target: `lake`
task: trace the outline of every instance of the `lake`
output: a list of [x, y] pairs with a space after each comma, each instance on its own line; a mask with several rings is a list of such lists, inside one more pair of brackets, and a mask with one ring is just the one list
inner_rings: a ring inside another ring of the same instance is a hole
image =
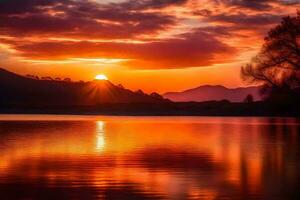
[[130, 117], [31, 115], [0, 115], [0, 199], [117, 199], [124, 200], [147, 199], [172, 199], [176, 200], [193, 199], [201, 199], [205, 200], [216, 199], [240, 199], [283, 200], [300, 198], [300, 120], [292, 118], [184, 117]]

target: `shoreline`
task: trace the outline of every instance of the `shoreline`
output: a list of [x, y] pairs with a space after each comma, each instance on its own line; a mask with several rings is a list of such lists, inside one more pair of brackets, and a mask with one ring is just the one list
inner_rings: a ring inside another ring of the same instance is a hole
[[0, 114], [44, 114], [67, 115], [88, 115], [93, 116], [97, 115], [114, 116], [193, 116], [232, 117], [300, 117], [300, 108], [286, 105], [277, 106], [265, 102], [241, 103], [233, 103], [226, 101], [212, 101], [210, 102], [186, 102], [174, 103], [176, 102], [154, 104], [144, 103], [109, 104], [94, 105], [88, 106], [64, 105], [0, 105]]

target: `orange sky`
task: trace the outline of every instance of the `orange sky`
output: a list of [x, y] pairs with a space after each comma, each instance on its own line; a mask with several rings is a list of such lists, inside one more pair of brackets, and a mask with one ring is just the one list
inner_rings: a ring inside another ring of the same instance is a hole
[[1, 0], [0, 5], [0, 67], [22, 74], [33, 74], [41, 76], [62, 77], [69, 77], [75, 80], [91, 80], [98, 74], [105, 74], [114, 83], [121, 83], [126, 87], [133, 90], [140, 88], [147, 92], [155, 91], [160, 92], [183, 90], [205, 84], [220, 84], [230, 87], [236, 87], [243, 84], [240, 78], [240, 66], [251, 59], [263, 42], [263, 38], [267, 30], [279, 23], [282, 16], [295, 14], [300, 5], [299, 0], [150, 0], [16, 0]]

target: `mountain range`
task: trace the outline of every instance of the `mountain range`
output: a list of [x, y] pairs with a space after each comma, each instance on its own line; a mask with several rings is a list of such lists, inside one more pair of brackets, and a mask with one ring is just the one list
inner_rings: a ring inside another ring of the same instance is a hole
[[261, 98], [259, 94], [260, 87], [256, 86], [252, 87], [246, 87], [232, 88], [234, 89], [223, 87], [225, 86], [217, 85], [205, 85], [203, 86], [202, 86], [180, 92], [168, 92], [164, 94], [163, 93], [163, 97], [175, 102], [192, 102], [190, 101], [196, 102], [213, 101], [228, 100], [231, 102], [243, 102], [248, 94], [252, 95], [254, 100], [256, 101], [261, 100]]
[[134, 92], [119, 85], [116, 85], [107, 80], [96, 80], [88, 82], [73, 82], [68, 79], [61, 80], [59, 79], [51, 79], [50, 77], [40, 78], [33, 76], [24, 76], [13, 73], [1, 68], [0, 69], [0, 94], [0, 105], [4, 106], [7, 105], [37, 105], [41, 106], [50, 105], [57, 105], [62, 106], [66, 105], [71, 106], [86, 106], [110, 103], [158, 103], [169, 102], [169, 100], [176, 102], [191, 102], [218, 101], [226, 99], [232, 102], [242, 102], [248, 94], [251, 94], [256, 101], [261, 99], [259, 92], [260, 87], [243, 87], [231, 89], [218, 85], [214, 86], [210, 85], [206, 85], [180, 92], [170, 92], [166, 93], [161, 96], [157, 93], [147, 94], [143, 93], [141, 90]]
[[43, 78], [42, 79], [35, 76], [22, 76], [0, 68], [0, 105], [3, 106], [7, 105], [30, 106], [32, 105], [37, 106], [65, 106], [63, 105], [72, 106], [86, 106], [110, 103], [156, 103], [168, 101], [156, 93], [149, 95], [142, 92], [141, 90], [134, 92], [123, 87], [115, 85], [107, 80], [96, 80], [88, 82], [73, 82], [68, 79], [61, 80], [57, 79], [53, 80], [49, 77]]

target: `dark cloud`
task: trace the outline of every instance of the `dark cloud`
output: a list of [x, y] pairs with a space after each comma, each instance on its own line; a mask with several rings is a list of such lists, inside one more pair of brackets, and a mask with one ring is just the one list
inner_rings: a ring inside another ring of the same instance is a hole
[[213, 21], [223, 22], [227, 23], [231, 23], [237, 26], [243, 25], [244, 26], [258, 26], [274, 24], [280, 22], [281, 18], [281, 16], [277, 15], [269, 14], [251, 15], [247, 15], [242, 13], [234, 14], [220, 13], [222, 14], [213, 15], [208, 17], [208, 20]]
[[198, 31], [203, 32], [207, 34], [213, 35], [217, 38], [224, 37], [231, 37], [235, 34], [232, 33], [237, 30], [236, 27], [232, 26], [214, 25], [216, 26], [209, 26], [198, 28]]
[[281, 4], [286, 5], [300, 5], [300, 1], [298, 0], [278, 0]]
[[177, 68], [193, 67], [204, 66], [213, 64], [223, 62], [229, 57], [234, 55], [235, 49], [225, 44], [214, 38], [215, 37], [199, 30], [192, 33], [180, 35], [178, 39], [166, 39], [158, 41], [139, 44], [131, 43], [109, 42], [39, 42], [33, 43], [15, 44], [15, 49], [19, 51], [22, 56], [31, 59], [50, 59], [83, 58], [99, 58], [103, 57], [108, 58], [119, 58], [132, 59], [124, 64], [128, 67], [146, 69]]
[[300, 4], [299, 0], [214, 0], [214, 2], [218, 4], [222, 4], [227, 6], [238, 7], [243, 9], [247, 9], [259, 11], [271, 10], [273, 7], [272, 3], [275, 5], [279, 6], [280, 5], [296, 5]]
[[155, 9], [162, 8], [174, 5], [181, 5], [187, 2], [189, 0], [141, 0], [137, 1], [135, 0], [131, 0], [126, 2], [118, 5], [124, 8], [131, 10], [140, 10], [151, 9]]
[[[157, 12], [142, 12], [142, 9], [157, 7], [161, 8], [165, 6], [184, 3], [184, 0], [152, 1], [146, 0], [136, 4], [131, 1], [119, 4], [101, 4], [89, 1], [79, 1], [65, 0], [61, 1], [55, 0], [52, 1], [48, 0], [34, 1], [25, 0], [18, 4], [16, 0], [6, 0], [1, 2], [0, 17], [0, 34], [5, 35], [29, 35], [48, 36], [60, 34], [61, 38], [70, 36], [78, 38], [91, 38], [95, 39], [112, 38], [133, 38], [145, 34], [153, 34], [166, 28], [176, 23], [176, 18]], [[135, 8], [135, 12], [130, 11]]]
[[51, 6], [62, 3], [66, 4], [70, 4], [73, 2], [70, 0], [61, 0], [63, 1], [57, 0], [11, 0], [1, 0], [0, 3], [0, 15], [20, 14], [23, 14], [33, 12], [37, 12], [39, 9], [40, 8], [44, 6]]
[[[19, 36], [56, 36], [59, 34], [60, 37], [70, 37], [84, 39], [105, 39], [109, 38], [113, 39], [118, 38], [124, 38], [128, 39], [137, 37], [143, 34], [153, 34], [166, 28], [174, 23], [174, 21], [171, 17], [158, 14], [144, 14], [132, 16], [126, 16], [129, 18], [134, 18], [134, 21], [120, 22], [113, 22], [101, 21], [102, 20], [108, 20], [104, 18], [98, 18], [100, 21], [95, 20], [82, 17], [72, 17], [68, 16], [64, 17], [56, 16], [51, 16], [43, 14], [32, 14], [25, 17], [11, 16], [13, 17], [4, 17], [0, 18], [0, 32], [2, 35]], [[106, 18], [111, 17], [107, 15]]]
[[223, 4], [227, 6], [232, 6], [244, 8], [255, 10], [268, 10], [272, 8], [273, 7], [269, 4], [272, 2], [274, 2], [274, 0], [215, 0], [215, 2], [219, 4]]
[[[227, 12], [208, 12], [205, 10], [199, 10], [193, 14], [203, 17], [203, 21], [207, 22], [209, 24], [213, 23], [214, 25], [198, 28], [200, 30], [213, 35], [217, 37], [244, 37], [243, 34], [238, 33], [239, 31], [250, 30], [254, 31], [259, 35], [263, 36], [270, 27], [271, 26], [275, 25], [280, 22], [282, 16], [268, 13], [256, 14], [245, 14], [241, 12], [236, 12], [238, 13], [231, 14]], [[218, 25], [214, 24], [218, 23]]]
[[157, 9], [166, 7], [174, 5], [181, 5], [187, 2], [189, 0], [138, 0], [140, 1], [133, 0], [129, 0], [122, 3], [118, 3], [102, 4], [90, 1], [84, 0], [0, 0], [0, 14], [4, 15], [11, 14], [22, 14], [30, 12], [37, 12], [45, 7], [53, 6], [57, 8], [61, 8], [65, 9], [66, 6], [73, 9], [78, 7], [80, 11], [84, 12], [94, 10], [99, 8], [99, 6], [106, 8], [111, 7], [115, 7], [116, 9], [133, 10], [137, 11], [156, 8]]

